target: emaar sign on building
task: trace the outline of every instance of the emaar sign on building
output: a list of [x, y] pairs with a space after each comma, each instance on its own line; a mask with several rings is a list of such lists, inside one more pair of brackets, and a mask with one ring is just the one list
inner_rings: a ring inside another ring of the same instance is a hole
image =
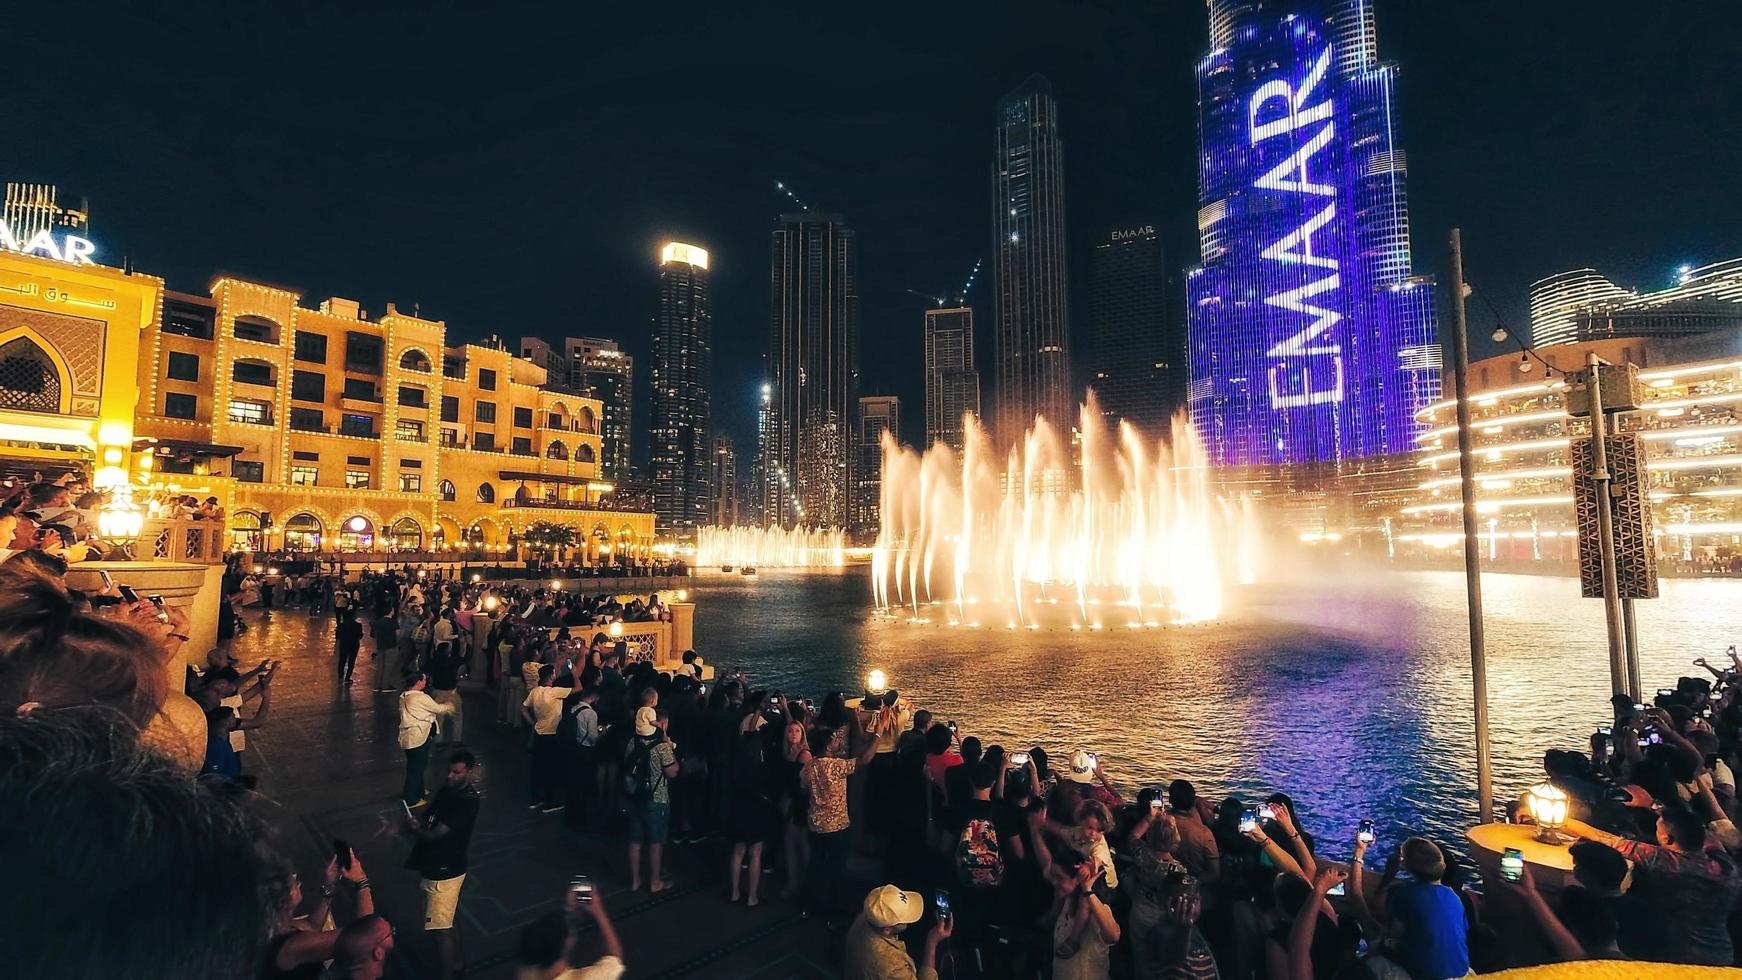
[[57, 237], [47, 228], [38, 230], [27, 239], [21, 242], [8, 223], [0, 220], [0, 249], [26, 255], [36, 255], [77, 264], [94, 264], [95, 245], [88, 239], [76, 235], [66, 234]]

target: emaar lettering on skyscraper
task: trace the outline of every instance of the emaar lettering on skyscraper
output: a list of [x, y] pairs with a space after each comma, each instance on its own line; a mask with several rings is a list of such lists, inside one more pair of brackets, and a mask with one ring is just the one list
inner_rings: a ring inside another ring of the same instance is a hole
[[1430, 283], [1412, 272], [1405, 191], [1405, 159], [1394, 132], [1394, 66], [1379, 62], [1370, 5], [1362, 0], [1209, 0], [1212, 50], [1200, 61], [1200, 265], [1189, 271], [1187, 286], [1191, 415], [1217, 464], [1229, 465], [1317, 463], [1409, 451], [1418, 428], [1416, 411], [1438, 397], [1440, 380]]

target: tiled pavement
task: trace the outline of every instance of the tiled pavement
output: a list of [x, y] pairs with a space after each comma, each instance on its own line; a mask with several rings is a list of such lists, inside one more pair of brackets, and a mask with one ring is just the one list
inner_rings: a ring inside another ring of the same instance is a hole
[[[483, 760], [485, 797], [459, 910], [457, 938], [467, 977], [511, 977], [514, 942], [521, 927], [560, 904], [561, 892], [573, 873], [593, 875], [626, 947], [630, 976], [815, 980], [836, 975], [839, 956], [836, 936], [775, 897], [774, 877], [765, 878], [764, 904], [753, 910], [726, 901], [723, 843], [668, 846], [666, 868], [678, 887], [656, 894], [629, 892], [621, 839], [566, 830], [560, 816], [527, 811], [525, 734], [493, 724], [494, 692], [478, 690], [465, 693], [465, 741]], [[233, 643], [233, 653], [247, 666], [269, 656], [286, 661], [275, 682], [273, 711], [265, 728], [249, 733], [244, 769], [259, 776], [259, 789], [279, 807], [281, 831], [306, 881], [318, 873], [335, 837], [351, 841], [369, 871], [380, 911], [399, 929], [392, 976], [434, 977], [435, 951], [421, 931], [421, 895], [416, 874], [401, 867], [410, 846], [389, 828], [403, 776], [403, 755], [396, 746], [396, 696], [373, 694], [368, 638], [350, 686], [337, 683], [331, 619], [292, 609], [247, 616], [252, 628]], [[432, 759], [431, 780], [441, 778]]]

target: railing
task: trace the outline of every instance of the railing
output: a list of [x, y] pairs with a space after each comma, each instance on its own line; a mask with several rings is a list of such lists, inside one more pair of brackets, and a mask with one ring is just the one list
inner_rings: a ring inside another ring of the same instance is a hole
[[224, 521], [148, 518], [143, 522], [141, 533], [132, 546], [133, 560], [152, 560], [175, 561], [203, 564], [219, 564], [224, 560], [228, 536]]
[[501, 502], [501, 506], [508, 508], [532, 509], [585, 510], [619, 512], [645, 512], [649, 508], [637, 506], [635, 502], [624, 502], [597, 500], [591, 502], [542, 499], [529, 499], [522, 502], [509, 497]]

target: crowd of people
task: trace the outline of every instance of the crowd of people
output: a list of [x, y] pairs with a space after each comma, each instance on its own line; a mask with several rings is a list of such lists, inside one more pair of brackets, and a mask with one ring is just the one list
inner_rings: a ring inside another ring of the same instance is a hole
[[[831, 930], [847, 978], [975, 977], [1439, 980], [1526, 962], [1604, 958], [1719, 965], [1738, 962], [1737, 753], [1742, 737], [1742, 658], [1709, 665], [1640, 703], [1622, 696], [1587, 743], [1546, 753], [1543, 778], [1568, 798], [1571, 882], [1548, 881], [1541, 866], [1478, 881], [1450, 843], [1419, 836], [1325, 840], [1287, 793], [1213, 798], [1185, 774], [1164, 786], [1129, 787], [1085, 745], [994, 745], [893, 690], [829, 691], [812, 701], [709, 665], [692, 652], [658, 670], [633, 627], [673, 617], [662, 596], [584, 595], [534, 584], [481, 583], [408, 567], [304, 584], [292, 600], [332, 614], [335, 676], [349, 680], [370, 637], [369, 671], [382, 710], [396, 710], [405, 767], [398, 821], [443, 977], [459, 973], [451, 935], [480, 815], [482, 750], [466, 740], [466, 722], [506, 729], [530, 756], [524, 794], [528, 820], [561, 820], [587, 836], [612, 840], [632, 891], [661, 892], [675, 885], [667, 848], [692, 846], [712, 870], [697, 885], [748, 907], [785, 902]], [[191, 733], [164, 722], [175, 695], [166, 680], [188, 637], [183, 613], [112, 584], [86, 592], [66, 584], [66, 561], [34, 534], [0, 563], [0, 825], [15, 848], [0, 895], [16, 975], [382, 977], [399, 933], [377, 905], [365, 861], [380, 871], [385, 853], [342, 843], [304, 880], [264, 810], [242, 740], [270, 722], [279, 660], [242, 665], [222, 645], [184, 684], [205, 728]], [[522, 977], [620, 977], [627, 959], [598, 888], [577, 878], [554, 913], [525, 928], [516, 947]], [[0, 519], [34, 513], [84, 491], [70, 484], [26, 483]], [[238, 565], [225, 578], [225, 597], [240, 596], [248, 574]], [[1519, 802], [1508, 817], [1524, 823], [1534, 810]]]

